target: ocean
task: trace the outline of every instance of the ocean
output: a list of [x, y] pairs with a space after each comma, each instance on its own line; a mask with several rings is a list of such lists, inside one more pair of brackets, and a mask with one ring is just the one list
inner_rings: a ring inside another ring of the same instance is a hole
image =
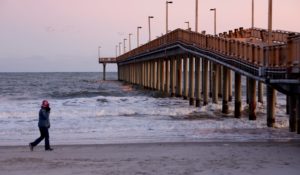
[[[39, 131], [37, 126], [38, 114], [42, 100], [47, 99], [50, 103], [51, 110], [50, 119], [51, 123], [50, 134], [50, 142], [55, 145], [64, 144], [95, 144], [128, 143], [169, 142], [196, 142], [229, 141], [239, 142], [250, 141], [288, 141], [300, 138], [297, 134], [288, 132], [288, 117], [285, 113], [285, 95], [278, 94], [276, 113], [276, 128], [270, 128], [266, 127], [266, 109], [265, 104], [257, 103], [257, 121], [249, 121], [247, 114], [247, 105], [243, 102], [243, 118], [235, 119], [232, 113], [226, 116], [221, 114], [221, 98], [218, 104], [211, 104], [198, 108], [189, 106], [188, 101], [181, 98], [164, 97], [154, 91], [147, 90], [117, 81], [117, 73], [107, 73], [107, 81], [102, 81], [102, 73], [78, 73], [0, 73], [0, 145], [27, 145], [39, 136]], [[233, 112], [233, 101], [230, 108]]]

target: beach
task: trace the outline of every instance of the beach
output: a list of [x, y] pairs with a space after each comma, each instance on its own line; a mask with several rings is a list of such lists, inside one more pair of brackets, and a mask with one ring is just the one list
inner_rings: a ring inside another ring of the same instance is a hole
[[129, 144], [80, 145], [60, 145], [54, 146], [55, 151], [49, 152], [44, 151], [42, 146], [37, 147], [32, 153], [27, 146], [16, 146], [0, 147], [0, 174], [7, 175], [29, 174], [34, 175], [42, 174], [47, 175], [93, 174], [110, 175], [114, 174], [131, 175], [135, 174], [140, 175], [154, 174], [165, 175], [169, 174], [176, 175], [208, 174], [245, 175], [251, 174], [260, 175], [270, 174], [275, 175], [287, 174], [292, 175], [298, 175], [300, 168], [299, 164], [300, 160], [300, 142], [245, 142], [241, 143], [235, 142], [211, 142], [209, 143], [151, 143]]

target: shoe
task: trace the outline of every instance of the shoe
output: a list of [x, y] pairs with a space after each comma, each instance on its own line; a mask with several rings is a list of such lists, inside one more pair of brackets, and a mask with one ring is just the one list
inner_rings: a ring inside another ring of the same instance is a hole
[[53, 151], [53, 149], [51, 148], [47, 148], [49, 149], [45, 149], [45, 151]]
[[31, 143], [29, 143], [30, 151], [33, 151], [33, 147], [34, 148]]

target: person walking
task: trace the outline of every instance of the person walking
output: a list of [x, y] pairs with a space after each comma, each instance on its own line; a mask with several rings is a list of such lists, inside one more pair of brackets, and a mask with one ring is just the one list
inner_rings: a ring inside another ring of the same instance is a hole
[[30, 150], [33, 151], [34, 147], [38, 145], [44, 138], [45, 140], [45, 149], [46, 151], [50, 151], [54, 150], [50, 147], [49, 136], [49, 131], [48, 131], [50, 127], [50, 122], [49, 118], [50, 112], [51, 109], [48, 101], [47, 100], [43, 100], [40, 111], [39, 112], [39, 120], [38, 125], [40, 132], [40, 137], [38, 138], [33, 142], [29, 143]]

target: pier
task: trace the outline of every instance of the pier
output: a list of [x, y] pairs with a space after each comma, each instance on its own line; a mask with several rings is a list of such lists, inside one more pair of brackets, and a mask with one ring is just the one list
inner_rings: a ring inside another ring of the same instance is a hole
[[99, 58], [99, 64], [102, 64], [103, 66], [103, 80], [106, 80], [106, 64], [112, 63], [116, 63], [116, 58], [111, 57], [108, 57], [104, 58]]
[[[229, 114], [229, 103], [232, 99], [232, 93], [234, 97], [234, 117], [240, 118], [242, 100], [247, 100], [249, 107], [249, 120], [256, 120], [256, 101], [263, 102], [263, 83], [266, 87], [267, 109], [267, 125], [273, 128], [275, 121], [276, 90], [288, 96], [287, 99], [288, 112], [290, 117], [289, 123], [290, 131], [300, 133], [300, 33], [283, 31], [278, 30], [272, 31], [271, 44], [268, 43], [268, 31], [263, 29], [254, 28], [246, 29], [240, 28], [234, 30], [214, 35], [205, 34], [205, 32], [199, 33], [188, 30], [178, 29], [170, 32], [160, 37], [123, 54], [117, 57], [114, 62], [118, 64], [118, 80], [141, 86], [147, 89], [156, 90], [173, 97], [182, 97], [189, 100], [189, 104], [198, 107], [206, 105], [211, 101], [213, 103], [218, 103], [219, 98], [222, 98], [222, 114]], [[247, 80], [247, 99], [242, 99], [241, 79], [243, 75]], [[103, 64], [105, 65], [104, 58], [101, 58]], [[212, 90], [211, 97], [208, 91]], [[234, 86], [234, 94], [232, 91], [232, 86]], [[231, 80], [234, 73], [234, 81]]]

